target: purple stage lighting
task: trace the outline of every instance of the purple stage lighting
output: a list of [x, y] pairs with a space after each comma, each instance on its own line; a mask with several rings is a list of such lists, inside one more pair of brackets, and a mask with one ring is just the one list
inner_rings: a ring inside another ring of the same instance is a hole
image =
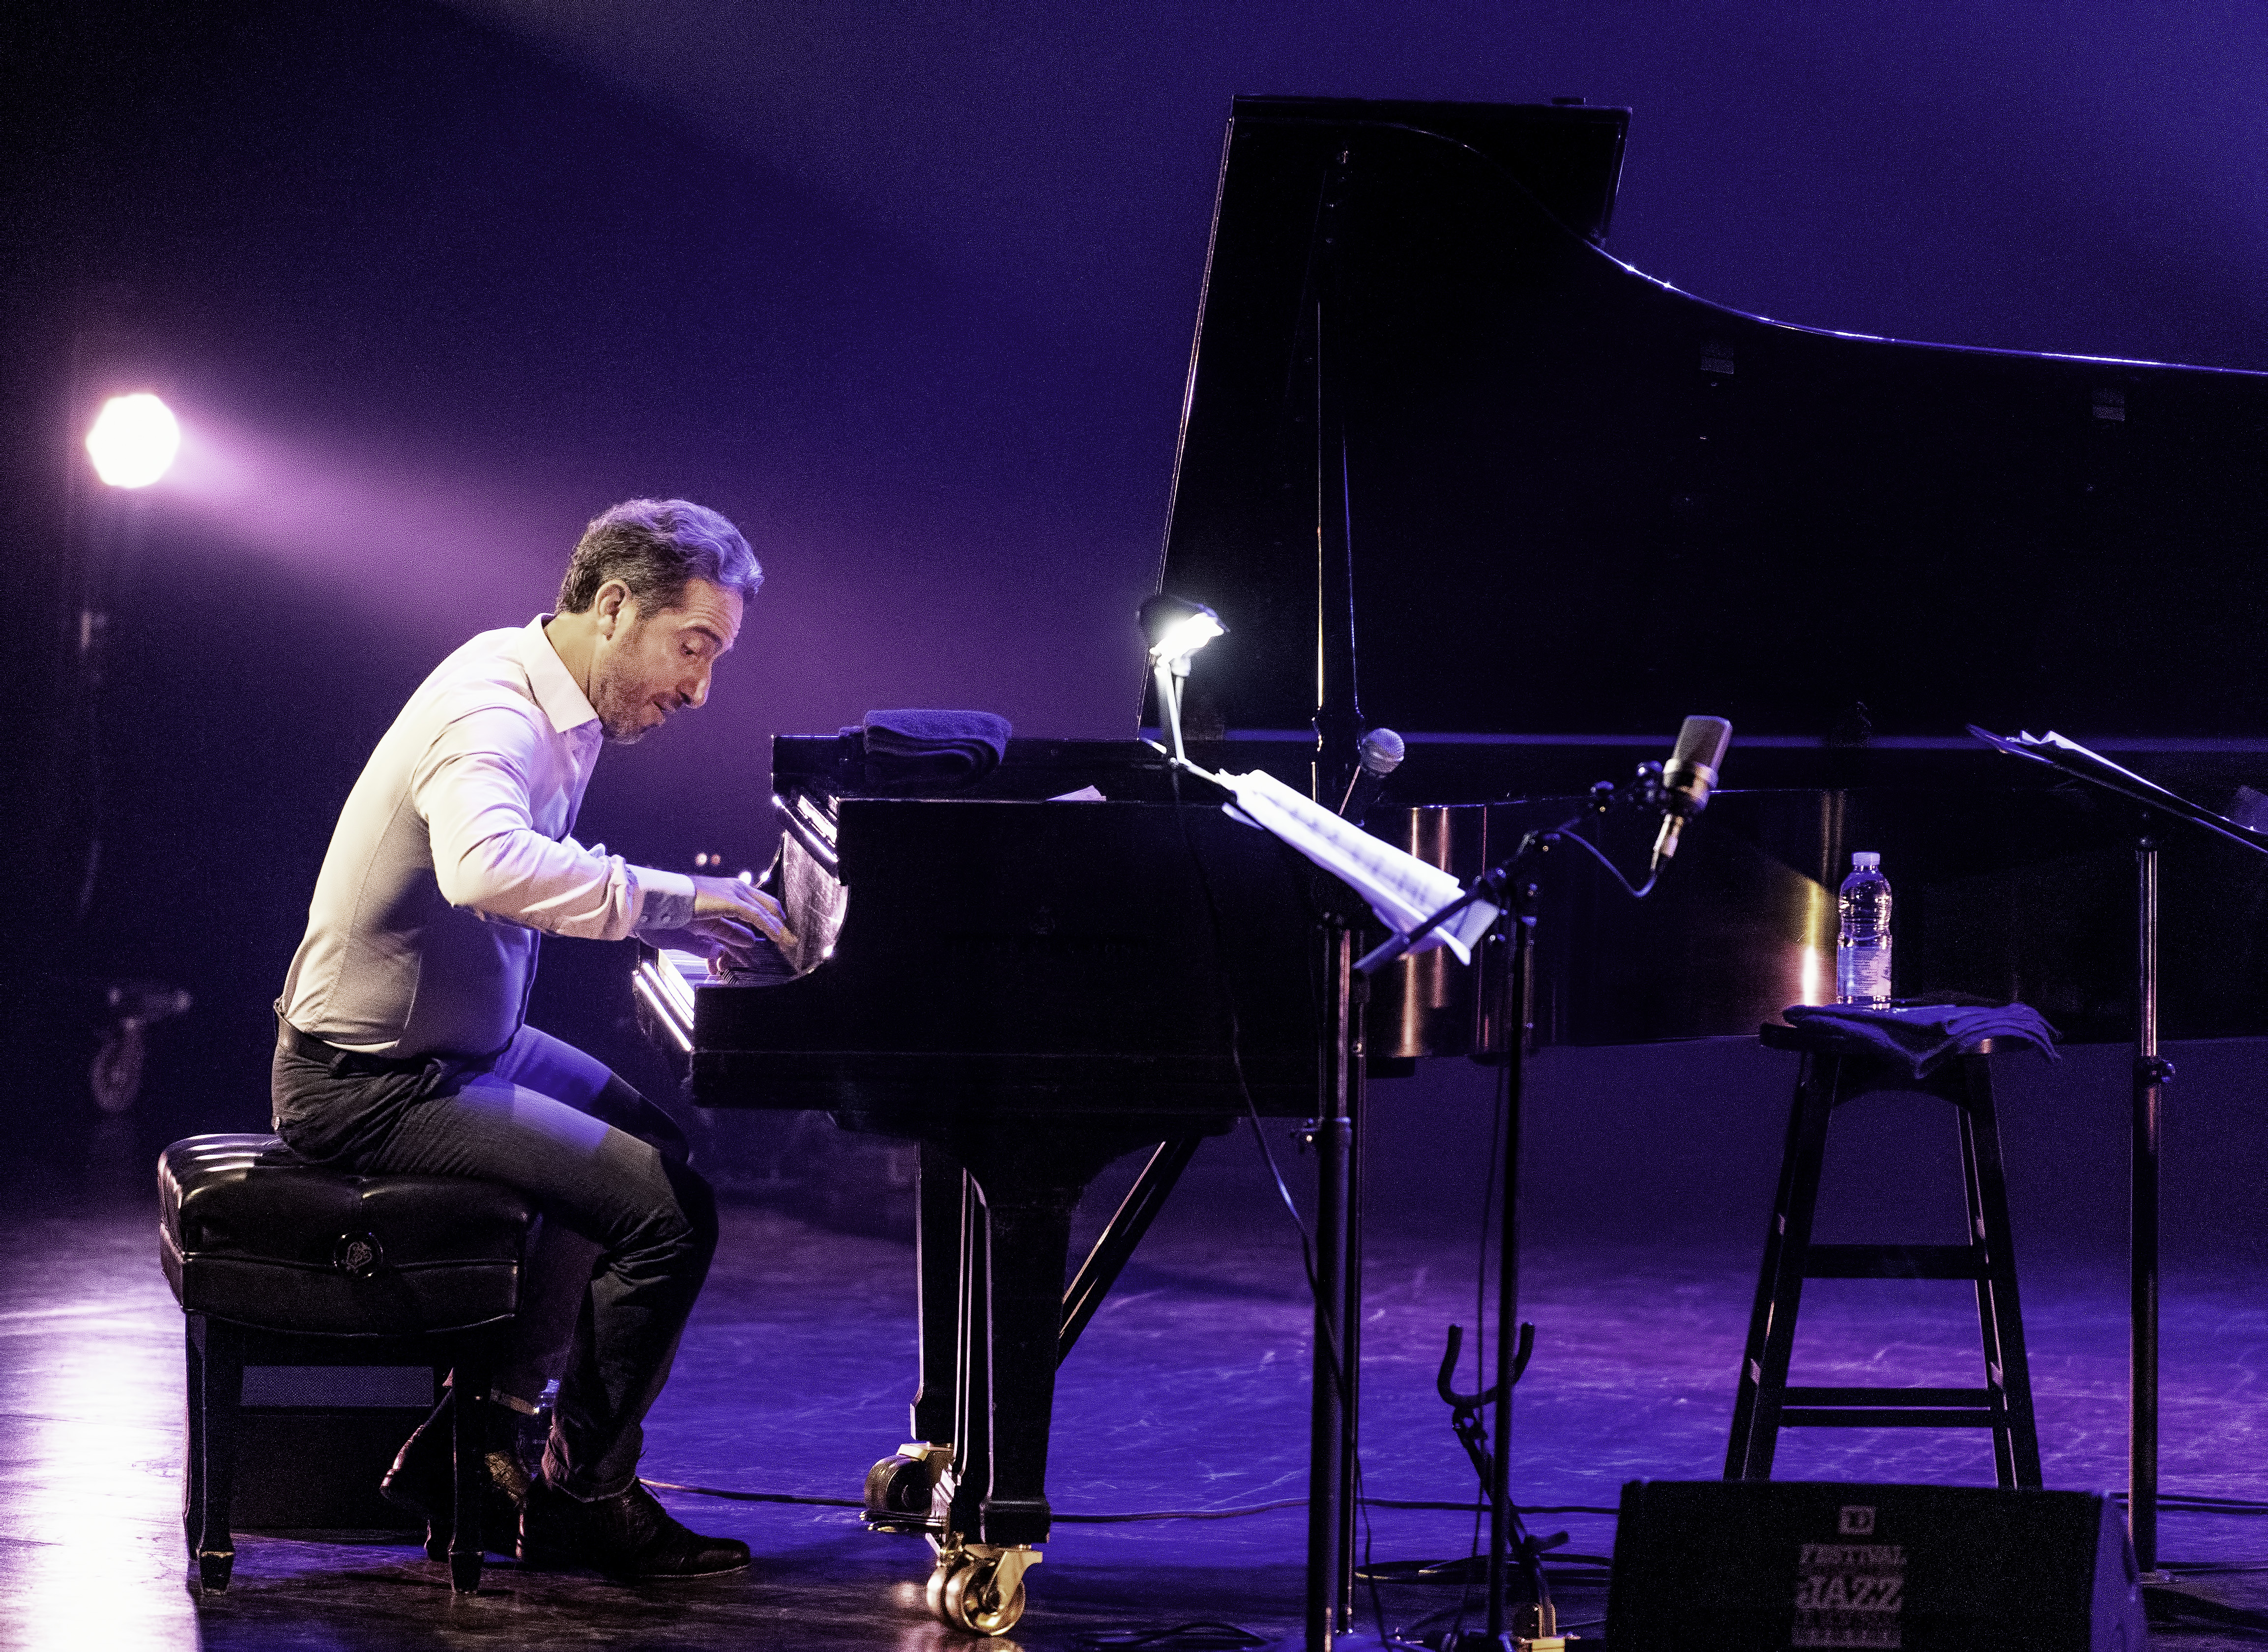
[[171, 466], [180, 445], [180, 428], [173, 413], [158, 397], [147, 392], [112, 397], [106, 402], [85, 438], [85, 446], [98, 475], [106, 484], [123, 489], [141, 489], [158, 482]]

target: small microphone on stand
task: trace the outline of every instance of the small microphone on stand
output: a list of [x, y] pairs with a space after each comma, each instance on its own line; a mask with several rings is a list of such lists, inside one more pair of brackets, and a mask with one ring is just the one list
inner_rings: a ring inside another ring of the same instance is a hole
[[1705, 809], [1734, 731], [1728, 720], [1711, 716], [1690, 716], [1684, 720], [1671, 759], [1662, 773], [1664, 817], [1653, 852], [1653, 867], [1657, 870], [1674, 858], [1683, 825]]
[[1405, 741], [1393, 730], [1381, 727], [1370, 730], [1361, 736], [1358, 748], [1359, 765], [1336, 812], [1339, 816], [1359, 824], [1375, 801], [1385, 778], [1399, 766], [1405, 755]]

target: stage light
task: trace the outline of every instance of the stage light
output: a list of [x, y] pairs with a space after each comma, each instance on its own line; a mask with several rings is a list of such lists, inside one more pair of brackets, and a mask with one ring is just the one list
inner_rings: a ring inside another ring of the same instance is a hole
[[1226, 631], [1214, 611], [1204, 605], [1161, 593], [1146, 599], [1138, 613], [1146, 639], [1161, 715], [1170, 736], [1172, 757], [1178, 763], [1186, 763], [1181, 721], [1182, 683], [1189, 675], [1191, 654]]
[[171, 465], [180, 446], [180, 431], [175, 417], [158, 397], [147, 392], [112, 397], [106, 402], [85, 439], [86, 449], [100, 480], [112, 486], [128, 490], [144, 488], [160, 480]]

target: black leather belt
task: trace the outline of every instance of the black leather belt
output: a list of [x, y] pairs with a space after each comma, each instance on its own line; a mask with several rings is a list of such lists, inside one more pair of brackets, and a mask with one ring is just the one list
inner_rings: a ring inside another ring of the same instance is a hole
[[303, 1031], [278, 1017], [279, 1042], [293, 1054], [321, 1065], [335, 1075], [341, 1073], [370, 1075], [421, 1071], [434, 1058], [429, 1056], [394, 1058], [342, 1049]]

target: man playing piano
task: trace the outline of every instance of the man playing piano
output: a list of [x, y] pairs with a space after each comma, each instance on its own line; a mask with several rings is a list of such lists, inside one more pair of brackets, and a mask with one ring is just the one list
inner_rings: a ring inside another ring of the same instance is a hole
[[[777, 904], [742, 882], [639, 868], [569, 836], [603, 738], [627, 742], [703, 700], [762, 575], [743, 537], [723, 516], [684, 501], [632, 500], [593, 520], [574, 551], [554, 615], [475, 637], [435, 668], [379, 741], [344, 806], [313, 891], [309, 924], [281, 996], [272, 1096], [276, 1132], [302, 1157], [351, 1172], [463, 1175], [509, 1184], [527, 1194], [541, 1213], [510, 1354], [489, 1395], [453, 1393], [402, 1449], [382, 1489], [446, 1530], [452, 1508], [447, 1406], [478, 1405], [490, 1444], [483, 1530], [519, 1532], [523, 1558], [643, 1578], [701, 1575], [747, 1566], [745, 1544], [696, 1535], [670, 1517], [637, 1478], [644, 1418], [663, 1385], [717, 1242], [714, 1202], [673, 1122], [602, 1064], [523, 1021], [541, 933], [613, 940], [633, 934], [730, 960], [786, 934]], [[530, 1484], [517, 1464], [512, 1412], [532, 1412], [552, 1377], [560, 1384], [540, 1479]]]

